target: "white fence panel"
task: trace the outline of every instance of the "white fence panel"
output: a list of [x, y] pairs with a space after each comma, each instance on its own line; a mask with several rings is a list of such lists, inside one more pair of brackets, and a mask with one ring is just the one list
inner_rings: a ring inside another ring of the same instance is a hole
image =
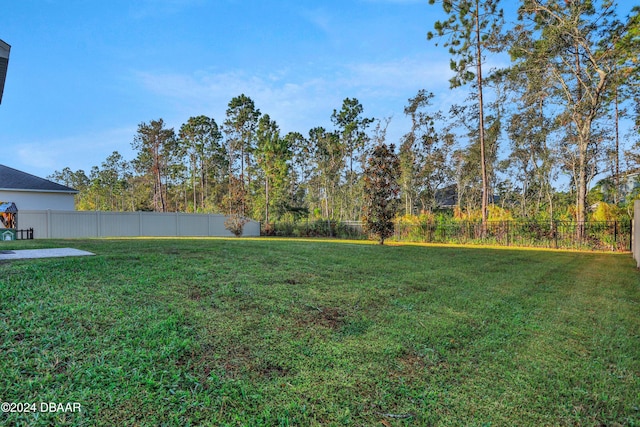
[[177, 214], [177, 220], [178, 234], [181, 236], [209, 236], [209, 220], [208, 215], [202, 214]]
[[[254, 221], [252, 220], [245, 224], [245, 225], [243, 229], [243, 235], [246, 236], [260, 236], [260, 222]], [[221, 221], [222, 227], [224, 230], [224, 226], [223, 224], [226, 217], [223, 216], [223, 218]], [[228, 232], [229, 231], [225, 229], [225, 231], [227, 231]], [[231, 233], [228, 234], [231, 235]]]
[[170, 214], [150, 212], [146, 212], [143, 217], [141, 235], [144, 236], [177, 236], [177, 218], [176, 214]]
[[18, 229], [25, 229], [34, 228], [34, 238], [45, 238], [49, 237], [49, 227], [48, 218], [45, 211], [19, 211], [18, 218]]
[[141, 216], [139, 212], [100, 212], [100, 235], [103, 236], [117, 237], [136, 236], [141, 236]]
[[49, 237], [54, 238], [99, 237], [99, 224], [97, 212], [54, 211], [49, 211], [51, 212], [49, 220]]
[[[210, 235], [230, 237], [234, 235], [224, 227], [224, 222], [227, 217], [223, 215], [209, 215], [208, 227]], [[244, 231], [246, 236], [259, 236], [259, 222], [258, 225], [258, 232], [257, 234], [250, 229], [249, 225], [254, 223], [253, 221], [249, 224], [245, 225]]]
[[[139, 212], [49, 211], [18, 211], [18, 228], [23, 229], [34, 228], [34, 238], [71, 238], [94, 237], [129, 237], [146, 236], [150, 237], [197, 236], [228, 237], [233, 235], [223, 226], [226, 219], [225, 215], [204, 214]], [[245, 225], [243, 236], [255, 237], [260, 235], [260, 224], [255, 221], [250, 221]]]

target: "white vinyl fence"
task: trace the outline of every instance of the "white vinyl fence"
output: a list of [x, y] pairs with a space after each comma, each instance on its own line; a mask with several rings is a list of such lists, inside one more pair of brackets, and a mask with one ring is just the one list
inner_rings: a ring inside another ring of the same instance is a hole
[[[101, 237], [136, 237], [140, 236], [157, 237], [190, 237], [203, 236], [230, 237], [234, 235], [224, 227], [226, 216], [214, 214], [165, 213], [147, 212], [111, 212], [89, 211], [22, 211], [18, 211], [18, 229], [34, 228], [34, 238], [78, 238]], [[244, 227], [243, 236], [260, 236], [260, 223], [255, 221], [249, 221]]]

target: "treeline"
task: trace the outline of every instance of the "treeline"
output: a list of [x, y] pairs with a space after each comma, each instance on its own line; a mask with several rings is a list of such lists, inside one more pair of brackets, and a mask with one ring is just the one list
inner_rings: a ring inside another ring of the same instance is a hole
[[[634, 8], [630, 16], [618, 17], [616, 3], [608, 1], [521, 0], [517, 22], [506, 25], [497, 0], [474, 1], [459, 0], [442, 3], [450, 19], [436, 23], [433, 37], [450, 49], [454, 74], [450, 87], [469, 91], [468, 101], [442, 112], [433, 108], [434, 95], [423, 89], [409, 99], [403, 111], [412, 124], [397, 144], [400, 163], [399, 185], [402, 213], [411, 215], [452, 206], [458, 216], [488, 220], [492, 213], [509, 211], [511, 217], [588, 219], [589, 206], [598, 201], [608, 202], [607, 215], [618, 215], [639, 195], [633, 188], [633, 172], [640, 170], [640, 95], [638, 89], [640, 42], [640, 7]], [[140, 124], [132, 144], [138, 156], [129, 161], [116, 151], [88, 173], [65, 168], [49, 177], [79, 190], [77, 210], [140, 210], [225, 213], [249, 217], [266, 223], [304, 218], [360, 220], [364, 199], [363, 172], [367, 157], [374, 146], [385, 143], [388, 120], [367, 117], [359, 100], [349, 97], [331, 115], [332, 128], [314, 127], [306, 134], [282, 131], [272, 117], [261, 112], [245, 94], [232, 99], [221, 122], [206, 116], [191, 117], [176, 131], [160, 119]], [[513, 62], [509, 68], [486, 70], [486, 62], [500, 52], [508, 52]], [[589, 193], [596, 175], [608, 176]], [[563, 193], [556, 188], [558, 181], [570, 183]]]

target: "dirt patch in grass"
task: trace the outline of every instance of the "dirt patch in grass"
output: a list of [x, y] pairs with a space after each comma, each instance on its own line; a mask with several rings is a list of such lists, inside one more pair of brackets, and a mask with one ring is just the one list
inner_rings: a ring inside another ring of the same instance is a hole
[[436, 356], [432, 357], [421, 355], [411, 351], [412, 352], [407, 352], [398, 357], [397, 361], [398, 369], [401, 372], [406, 375], [418, 375], [421, 373], [434, 373], [449, 370], [449, 365], [446, 361], [441, 359]]
[[53, 362], [51, 368], [52, 372], [59, 375], [65, 373], [70, 362], [70, 358], [66, 357], [62, 359], [56, 358]]
[[198, 288], [190, 288], [188, 291], [187, 295], [189, 299], [195, 301], [199, 301], [209, 296], [211, 294], [208, 292], [206, 292]]
[[423, 358], [418, 355], [414, 353], [405, 353], [398, 359], [399, 365], [403, 368], [407, 370], [412, 372], [424, 370], [428, 365]]
[[306, 311], [303, 312], [297, 321], [297, 326], [304, 328], [312, 326], [319, 326], [330, 329], [335, 330], [339, 329], [345, 324], [346, 314], [337, 308], [327, 307], [313, 307], [309, 306]]
[[227, 375], [233, 378], [238, 377], [241, 373], [251, 369], [254, 363], [250, 348], [246, 346], [239, 346], [237, 347], [228, 349], [226, 356], [222, 362], [222, 365]]
[[183, 355], [175, 363], [176, 367], [189, 373], [198, 379], [205, 389], [209, 388], [208, 378], [213, 374], [228, 379], [237, 379], [245, 377], [267, 379], [273, 379], [285, 377], [290, 374], [290, 368], [272, 361], [263, 361], [257, 360], [252, 353], [250, 348], [245, 346], [238, 346], [227, 349], [218, 349], [208, 345], [195, 352]]
[[288, 285], [303, 285], [308, 284], [314, 280], [317, 276], [315, 274], [307, 272], [289, 272], [285, 277], [283, 281]]
[[221, 368], [221, 362], [216, 353], [215, 348], [209, 345], [203, 345], [199, 350], [186, 354], [184, 354], [176, 360], [175, 364], [179, 369], [187, 371], [200, 380], [204, 388], [208, 388], [208, 384], [206, 380], [213, 371], [219, 371]]
[[249, 348], [245, 346], [239, 346], [226, 349], [221, 349], [209, 344], [202, 346], [200, 349], [184, 354], [176, 360], [175, 365], [179, 368], [188, 371], [197, 378], [199, 378], [206, 388], [206, 380], [213, 372], [229, 378], [239, 378], [243, 373], [253, 369], [255, 362], [253, 357]]
[[274, 378], [280, 378], [289, 375], [290, 370], [288, 368], [272, 363], [268, 362], [263, 366], [260, 367], [259, 372], [260, 376], [273, 379]]

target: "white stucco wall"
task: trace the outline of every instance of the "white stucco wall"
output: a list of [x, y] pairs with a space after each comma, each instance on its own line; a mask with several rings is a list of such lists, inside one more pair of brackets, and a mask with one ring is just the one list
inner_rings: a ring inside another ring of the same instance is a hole
[[50, 210], [71, 211], [75, 210], [74, 195], [69, 193], [46, 192], [28, 191], [14, 191], [0, 190], [0, 201], [5, 202], [11, 202], [15, 203], [19, 213], [22, 210]]

